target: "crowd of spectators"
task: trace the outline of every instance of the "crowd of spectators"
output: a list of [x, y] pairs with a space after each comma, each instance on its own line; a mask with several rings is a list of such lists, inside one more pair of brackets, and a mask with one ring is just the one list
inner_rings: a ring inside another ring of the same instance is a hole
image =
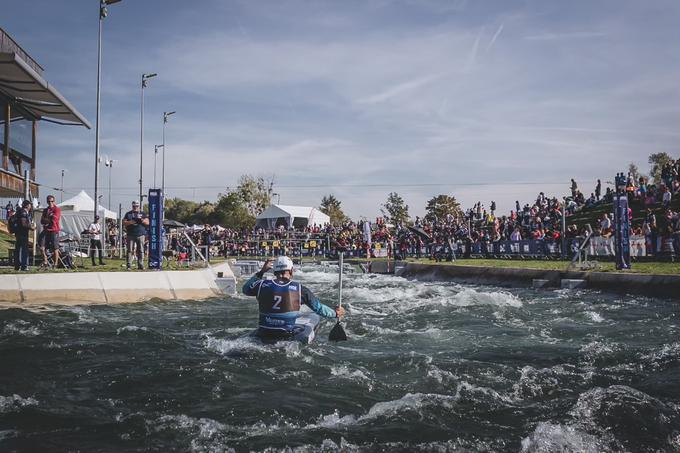
[[[498, 214], [494, 200], [487, 207], [479, 201], [470, 208], [455, 215], [416, 217], [411, 224], [388, 225], [381, 218], [369, 225], [366, 221], [348, 221], [341, 225], [314, 225], [297, 228], [280, 226], [273, 230], [257, 229], [232, 229], [206, 224], [199, 228], [168, 229], [166, 249], [177, 260], [186, 260], [197, 251], [205, 257], [272, 256], [283, 254], [295, 256], [332, 256], [341, 250], [355, 256], [378, 255], [382, 256], [450, 258], [455, 251], [469, 257], [473, 250], [489, 255], [494, 244], [505, 241], [531, 241], [542, 244], [541, 253], [562, 255], [570, 249], [562, 250], [563, 246], [588, 234], [608, 239], [614, 234], [612, 214], [601, 207], [612, 202], [616, 189], [608, 186], [602, 194], [602, 183], [599, 179], [588, 197], [583, 193], [575, 179], [571, 179], [568, 196], [561, 198], [541, 192], [529, 203], [516, 202], [508, 214]], [[629, 219], [631, 223], [631, 236], [645, 238], [647, 255], [668, 254], [680, 255], [680, 214], [672, 200], [680, 198], [680, 159], [663, 166], [658, 185], [632, 173], [617, 175], [617, 181], [625, 181], [625, 187], [619, 186], [619, 191], [625, 193], [629, 202]], [[121, 244], [117, 221], [108, 220], [103, 230], [108, 246], [109, 256], [113, 256], [126, 243], [129, 250], [136, 249], [138, 267], [142, 267], [145, 244], [139, 237], [148, 226], [139, 224], [139, 205], [126, 214], [123, 231], [123, 243]], [[583, 221], [574, 223], [573, 218], [595, 218], [588, 212], [597, 213], [597, 223], [586, 226]], [[5, 208], [8, 219], [23, 208], [9, 203]], [[58, 248], [45, 240], [47, 247], [42, 246], [44, 262], [48, 261], [44, 251], [51, 248], [58, 262]], [[55, 226], [50, 224], [45, 227], [54, 237]], [[17, 256], [17, 267], [25, 267], [21, 257]], [[131, 267], [131, 253], [127, 253], [127, 266]], [[136, 227], [134, 235], [125, 234]], [[141, 212], [142, 223], [147, 216]]]
[[[599, 178], [588, 198], [580, 189], [576, 181], [572, 178], [569, 196], [561, 198], [540, 192], [532, 202], [522, 204], [518, 201], [508, 214], [496, 213], [496, 203], [491, 201], [488, 211], [480, 201], [459, 216], [449, 214], [442, 218], [431, 216], [424, 218], [416, 217], [412, 225], [387, 225], [379, 221], [371, 228], [369, 241], [363, 221], [346, 223], [338, 228], [330, 225], [287, 230], [282, 227], [274, 231], [254, 230], [214, 230], [213, 253], [226, 256], [267, 255], [283, 252], [293, 254], [306, 251], [299, 248], [301, 243], [313, 241], [315, 249], [307, 253], [334, 253], [338, 250], [346, 250], [353, 254], [372, 253], [382, 249], [399, 257], [449, 256], [455, 248], [468, 256], [476, 244], [483, 245], [482, 250], [491, 251], [491, 244], [501, 241], [540, 241], [544, 246], [541, 250], [557, 255], [562, 255], [563, 235], [567, 246], [591, 232], [592, 236], [608, 239], [615, 233], [611, 212], [602, 212], [597, 215], [597, 221], [588, 225], [571, 222], [575, 216], [602, 211], [601, 207], [612, 202], [615, 192], [615, 187], [606, 187], [603, 194], [603, 184]], [[645, 238], [647, 254], [673, 253], [680, 256], [680, 214], [672, 209], [671, 200], [680, 197], [680, 159], [662, 167], [660, 184], [650, 184], [647, 179], [630, 174], [624, 175], [626, 182], [625, 192], [629, 201], [629, 219], [631, 223], [631, 235]]]

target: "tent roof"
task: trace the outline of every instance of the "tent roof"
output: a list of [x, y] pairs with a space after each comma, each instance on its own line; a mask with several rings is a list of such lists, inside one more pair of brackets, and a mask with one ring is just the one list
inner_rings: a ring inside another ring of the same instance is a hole
[[[94, 208], [94, 200], [82, 189], [77, 195], [58, 204], [59, 207], [68, 209], [68, 210], [76, 212], [81, 211], [88, 211], [93, 212]], [[110, 218], [117, 219], [117, 214], [99, 205], [99, 212], [103, 212], [105, 218]]]
[[313, 217], [320, 220], [324, 220], [328, 222], [330, 218], [316, 208], [312, 207], [295, 206], [285, 205], [271, 205], [256, 217], [259, 219], [275, 218], [284, 217], [305, 218], [309, 219]]

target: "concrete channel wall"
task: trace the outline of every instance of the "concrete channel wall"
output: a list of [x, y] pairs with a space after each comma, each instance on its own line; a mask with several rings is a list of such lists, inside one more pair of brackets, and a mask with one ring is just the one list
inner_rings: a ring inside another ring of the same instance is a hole
[[70, 304], [123, 303], [139, 302], [157, 298], [165, 300], [192, 299], [197, 300], [233, 293], [236, 285], [236, 280], [228, 264], [223, 263], [215, 267], [196, 270], [145, 272], [89, 272], [0, 275], [0, 304]]
[[583, 280], [583, 288], [659, 297], [668, 297], [680, 300], [680, 275], [658, 275], [625, 273], [581, 272], [508, 268], [497, 268], [474, 266], [427, 264], [404, 262], [397, 262], [397, 274], [409, 278], [416, 278], [422, 280], [453, 280], [467, 283], [480, 284], [490, 284], [500, 286], [518, 286], [531, 287], [534, 280], [546, 280], [546, 287], [560, 287], [562, 280]]

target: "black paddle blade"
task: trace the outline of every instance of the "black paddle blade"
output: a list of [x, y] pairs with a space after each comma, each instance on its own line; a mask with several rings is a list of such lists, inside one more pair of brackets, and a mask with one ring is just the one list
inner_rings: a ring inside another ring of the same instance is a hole
[[332, 329], [329, 334], [329, 341], [345, 341], [347, 340], [347, 336], [344, 329], [339, 321], [338, 321]]

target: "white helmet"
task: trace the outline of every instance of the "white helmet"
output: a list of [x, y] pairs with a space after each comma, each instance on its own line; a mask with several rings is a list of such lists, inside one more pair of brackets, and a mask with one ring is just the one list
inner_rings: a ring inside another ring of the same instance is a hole
[[293, 269], [293, 261], [289, 257], [285, 256], [278, 256], [273, 266], [273, 272], [281, 272]]

